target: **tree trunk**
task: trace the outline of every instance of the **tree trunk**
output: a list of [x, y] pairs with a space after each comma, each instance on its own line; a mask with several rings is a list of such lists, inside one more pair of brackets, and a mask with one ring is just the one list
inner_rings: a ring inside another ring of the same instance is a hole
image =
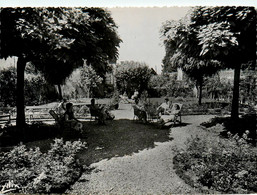
[[241, 65], [239, 64], [235, 67], [234, 74], [234, 79], [233, 96], [232, 102], [231, 119], [233, 120], [237, 120], [239, 117], [239, 111], [238, 113], [239, 105], [239, 89], [240, 77], [240, 73]]
[[60, 84], [56, 85], [58, 86], [59, 100], [62, 100], [63, 98], [62, 94], [61, 85]]
[[16, 126], [21, 129], [25, 127], [25, 108], [24, 91], [24, 73], [26, 64], [26, 60], [20, 57], [19, 56], [17, 63], [17, 98], [16, 103], [17, 109]]
[[203, 85], [203, 81], [202, 78], [199, 82], [199, 95], [198, 104], [201, 105], [202, 101], [202, 89]]

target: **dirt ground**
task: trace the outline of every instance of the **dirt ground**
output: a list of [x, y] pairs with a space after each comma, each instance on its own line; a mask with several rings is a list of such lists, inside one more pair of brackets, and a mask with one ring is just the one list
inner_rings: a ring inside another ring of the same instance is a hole
[[[91, 165], [92, 171], [83, 173], [81, 177], [71, 188], [67, 193], [92, 194], [174, 194], [197, 193], [197, 191], [186, 184], [177, 176], [173, 167], [173, 157], [174, 155], [172, 149], [176, 146], [177, 148], [186, 146], [184, 144], [190, 136], [198, 135], [205, 136], [209, 134], [209, 132], [205, 131], [200, 127], [200, 123], [207, 121], [214, 116], [207, 115], [201, 116], [182, 116], [183, 123], [188, 124], [184, 126], [178, 126], [170, 129], [170, 133], [171, 141], [168, 141], [160, 143], [155, 143], [155, 147], [150, 149], [145, 149], [131, 155], [126, 155], [122, 157], [116, 157], [109, 159], [105, 159]], [[133, 119], [133, 109], [131, 109], [131, 105], [125, 104], [121, 104], [119, 110], [113, 111], [117, 119]]]

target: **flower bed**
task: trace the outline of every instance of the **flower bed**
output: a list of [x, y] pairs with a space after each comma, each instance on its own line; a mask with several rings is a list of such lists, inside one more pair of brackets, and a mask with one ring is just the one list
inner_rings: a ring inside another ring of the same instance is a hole
[[215, 137], [205, 138], [207, 137], [201, 138], [197, 137], [189, 139], [186, 144], [187, 145], [186, 149], [177, 151], [173, 161], [176, 172], [187, 183], [193, 187], [197, 188], [202, 193], [257, 193], [257, 149], [248, 144], [248, 132], [244, 132], [242, 139], [237, 135], [228, 134], [228, 139], [223, 139]]
[[[46, 153], [41, 153], [39, 148], [35, 148], [29, 150], [23, 145], [18, 146], [11, 150], [10, 152], [2, 153], [0, 157], [0, 187], [4, 186], [2, 189], [8, 190], [12, 192], [23, 193], [64, 193], [67, 187], [71, 184], [80, 176], [82, 168], [79, 163], [76, 157], [77, 152], [85, 147], [85, 143], [78, 141], [70, 142], [68, 141], [64, 143], [62, 139], [55, 139], [53, 144], [51, 145], [51, 149]], [[6, 185], [11, 183], [13, 185]]]
[[208, 128], [218, 125], [216, 124], [220, 124], [224, 126], [224, 131], [220, 134], [227, 138], [227, 132], [230, 132], [234, 134], [239, 134], [237, 135], [242, 136], [245, 131], [248, 130], [249, 130], [249, 137], [251, 138], [251, 142], [255, 144], [256, 140], [256, 115], [254, 114], [248, 114], [244, 115], [237, 120], [235, 121], [233, 120], [229, 117], [217, 117], [213, 118], [209, 121], [200, 124], [206, 128]]

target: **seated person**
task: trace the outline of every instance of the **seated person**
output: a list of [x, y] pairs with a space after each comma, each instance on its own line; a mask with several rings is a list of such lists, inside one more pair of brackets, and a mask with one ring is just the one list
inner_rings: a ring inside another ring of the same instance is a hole
[[137, 115], [138, 119], [144, 122], [147, 122], [147, 114], [145, 110], [144, 106], [139, 105], [139, 99], [137, 99], [139, 98], [135, 99], [135, 105], [134, 105], [138, 110], [139, 112], [135, 115]]
[[95, 98], [91, 99], [90, 112], [92, 116], [93, 113], [93, 115], [98, 117], [98, 123], [101, 124], [105, 124], [106, 117], [103, 107], [99, 106], [95, 104], [95, 99], [93, 99]]
[[171, 109], [171, 107], [172, 103], [169, 102], [169, 98], [166, 97], [165, 99], [165, 103], [164, 101], [158, 108], [157, 106], [157, 110], [160, 115], [167, 114], [167, 111]]
[[132, 100], [136, 100], [138, 97], [139, 93], [136, 89], [134, 93], [131, 97]]
[[66, 109], [67, 99], [63, 99], [59, 104], [56, 109], [56, 110], [58, 114], [63, 115], [65, 113]]
[[91, 103], [90, 108], [92, 113], [92, 110], [96, 115], [98, 118], [98, 122], [101, 124], [105, 124], [105, 120], [112, 120], [116, 117], [111, 113], [109, 112], [105, 106], [99, 106], [95, 104], [95, 99], [93, 99], [95, 98], [91, 99]]
[[157, 110], [158, 105], [149, 103], [148, 105], [147, 103], [146, 110], [146, 111], [149, 117], [149, 119], [156, 119], [160, 118], [159, 114]]
[[75, 119], [73, 108], [73, 104], [71, 103], [67, 103], [66, 106], [66, 112], [64, 114], [64, 121], [70, 124], [72, 126], [70, 127], [79, 131], [82, 131], [82, 127], [83, 127], [82, 123], [76, 118]]
[[123, 95], [119, 95], [119, 97], [122, 101], [123, 100], [124, 103], [131, 103], [131, 101], [128, 97], [126, 93], [125, 91]]
[[170, 110], [167, 110], [165, 114], [160, 116], [161, 121], [165, 123], [170, 121], [174, 121], [175, 119], [176, 114], [178, 114], [180, 110], [180, 106], [178, 104], [174, 104]]

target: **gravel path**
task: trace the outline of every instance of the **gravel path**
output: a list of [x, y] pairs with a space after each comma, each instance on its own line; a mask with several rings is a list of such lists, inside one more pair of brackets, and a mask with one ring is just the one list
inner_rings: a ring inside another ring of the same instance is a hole
[[[152, 149], [146, 149], [137, 153], [135, 153], [129, 156], [117, 157], [107, 160], [103, 160], [97, 163], [92, 164], [90, 168], [94, 168], [93, 172], [83, 174], [79, 181], [74, 184], [69, 192], [69, 193], [92, 194], [173, 194], [198, 193], [195, 190], [183, 182], [175, 173], [172, 162], [173, 156], [172, 148], [175, 146], [180, 147], [184, 147], [184, 142], [192, 135], [205, 134], [206, 132], [201, 130], [199, 126], [200, 123], [208, 120], [214, 116], [185, 116], [181, 119], [189, 125], [182, 127], [176, 127], [171, 129], [170, 136], [174, 138], [172, 141], [161, 143], [156, 143], [156, 147]], [[131, 116], [131, 112], [130, 114], [127, 116]]]

